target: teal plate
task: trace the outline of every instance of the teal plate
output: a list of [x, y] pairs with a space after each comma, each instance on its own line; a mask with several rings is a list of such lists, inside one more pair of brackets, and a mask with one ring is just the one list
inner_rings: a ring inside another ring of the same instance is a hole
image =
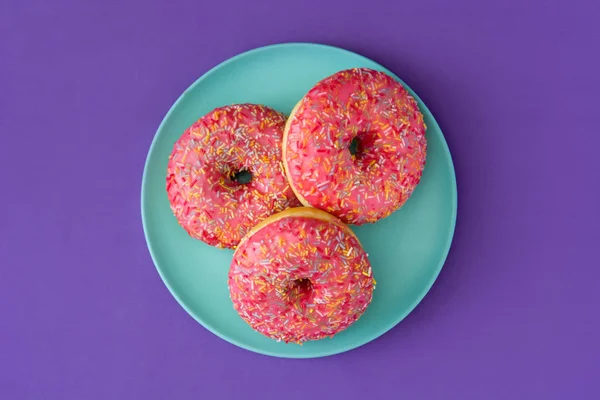
[[243, 53], [217, 66], [192, 84], [174, 104], [162, 122], [151, 145], [143, 174], [141, 206], [144, 230], [149, 249], [158, 271], [169, 290], [186, 311], [211, 332], [240, 347], [263, 354], [282, 357], [305, 358], [333, 355], [358, 347], [378, 337], [396, 325], [412, 311], [429, 290], [439, 273], [447, 256], [454, 231], [457, 208], [457, 195], [455, 175], [450, 153], [439, 126], [423, 102], [407, 87], [418, 101], [427, 125], [428, 155], [422, 180], [407, 203], [389, 217], [372, 225], [356, 227], [355, 232], [369, 255], [377, 285], [371, 304], [365, 313], [354, 325], [333, 338], [307, 343], [303, 345], [279, 343], [252, 330], [236, 313], [229, 298], [227, 280], [232, 251], [214, 248], [192, 238], [179, 226], [170, 209], [165, 187], [165, 179], [168, 159], [174, 143], [188, 126], [215, 107], [236, 103], [260, 103], [288, 114], [298, 100], [318, 81], [340, 70], [356, 67], [365, 67], [392, 73], [380, 65], [364, 57], [342, 49], [322, 45], [297, 43], [269, 46]]

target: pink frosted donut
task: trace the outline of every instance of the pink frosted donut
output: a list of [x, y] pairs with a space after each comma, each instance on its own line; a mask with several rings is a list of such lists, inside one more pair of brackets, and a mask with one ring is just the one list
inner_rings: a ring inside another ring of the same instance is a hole
[[426, 127], [416, 101], [401, 84], [387, 74], [369, 69], [361, 68], [341, 71], [321, 81], [297, 104], [287, 122], [284, 137], [283, 154], [285, 171], [292, 188], [303, 205], [315, 207], [331, 213], [345, 222], [358, 225], [374, 222], [389, 215], [404, 204], [420, 181], [426, 158], [427, 144], [425, 134]]
[[181, 226], [193, 237], [216, 247], [234, 248], [243, 236], [258, 222], [277, 212], [299, 204], [286, 179], [281, 160], [281, 146], [285, 116], [274, 110], [261, 105], [243, 104], [218, 108], [210, 112], [187, 129], [175, 144], [169, 160], [166, 181], [166, 186], [171, 208]]
[[371, 301], [374, 285], [370, 263], [358, 240], [349, 228], [332, 215], [316, 209], [299, 207], [287, 210], [268, 218], [252, 229], [239, 245], [234, 254], [229, 273], [229, 288], [234, 307], [241, 317], [255, 330], [273, 339], [300, 343], [332, 336], [348, 327], [361, 316]]

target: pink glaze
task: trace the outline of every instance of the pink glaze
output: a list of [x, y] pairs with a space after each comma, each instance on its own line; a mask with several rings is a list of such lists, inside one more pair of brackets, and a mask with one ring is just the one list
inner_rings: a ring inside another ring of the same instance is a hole
[[304, 217], [285, 217], [266, 226], [241, 243], [235, 252], [229, 274], [229, 288], [234, 307], [243, 319], [255, 330], [273, 339], [300, 343], [332, 336], [348, 327], [362, 315], [371, 301], [374, 287], [371, 267], [366, 254], [357, 239], [339, 220], [329, 221]]
[[[245, 104], [216, 108], [187, 129], [175, 144], [168, 165], [166, 185], [172, 210], [181, 226], [193, 237], [217, 247], [234, 248], [251, 227], [272, 214], [299, 204], [286, 180], [281, 160], [281, 147], [285, 118], [282, 114], [265, 106]], [[248, 171], [253, 175], [250, 183], [242, 184], [232, 179], [238, 171]]]
[[[303, 203], [329, 212], [345, 222], [358, 225], [374, 222], [389, 215], [404, 204], [420, 181], [425, 163], [427, 144], [425, 134], [426, 127], [416, 101], [401, 84], [385, 73], [363, 68], [338, 72], [320, 82], [302, 99], [288, 124], [287, 139], [284, 154], [287, 175], [295, 192]], [[351, 154], [349, 147], [355, 137], [358, 141], [357, 154]]]

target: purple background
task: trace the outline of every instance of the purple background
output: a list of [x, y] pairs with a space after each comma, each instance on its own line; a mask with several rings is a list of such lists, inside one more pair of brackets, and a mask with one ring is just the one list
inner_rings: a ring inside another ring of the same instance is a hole
[[[45, 1], [2, 0], [0, 7], [0, 287], [0, 399], [337, 399], [600, 399], [600, 275], [599, 246], [600, 168], [598, 158], [600, 7], [595, 0], [432, 1], [365, 1], [353, 7], [348, 0], [258, 1]], [[139, 204], [142, 169], [154, 132], [172, 103], [189, 84], [217, 63], [251, 48], [286, 41], [312, 41], [341, 46], [375, 59], [403, 78], [426, 101], [444, 131], [455, 160], [459, 192], [459, 217], [453, 248], [437, 283], [421, 305], [401, 324], [381, 338], [354, 351], [324, 359], [290, 360], [265, 357], [234, 347], [200, 327], [171, 297], [155, 270], [144, 241]]]

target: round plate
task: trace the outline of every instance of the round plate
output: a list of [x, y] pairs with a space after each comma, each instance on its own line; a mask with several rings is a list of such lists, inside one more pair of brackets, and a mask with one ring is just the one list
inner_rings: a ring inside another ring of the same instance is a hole
[[353, 228], [370, 257], [377, 285], [372, 302], [361, 318], [348, 329], [332, 338], [307, 343], [303, 345], [279, 343], [252, 330], [236, 313], [230, 301], [227, 283], [232, 251], [214, 248], [191, 238], [178, 224], [170, 209], [165, 187], [167, 163], [174, 143], [189, 125], [214, 108], [235, 103], [256, 103], [266, 105], [288, 114], [298, 100], [318, 81], [340, 70], [356, 67], [365, 67], [392, 73], [380, 65], [364, 57], [342, 49], [316, 44], [282, 44], [256, 49], [234, 57], [211, 70], [190, 86], [174, 104], [162, 122], [151, 145], [144, 170], [141, 205], [144, 230], [149, 249], [160, 276], [173, 295], [186, 311], [211, 332], [236, 345], [255, 352], [281, 357], [304, 358], [331, 355], [358, 347], [378, 337], [396, 325], [420, 302], [438, 276], [449, 250], [454, 231], [457, 207], [457, 195], [455, 175], [450, 153], [440, 128], [423, 102], [403, 83], [418, 101], [427, 126], [428, 151], [427, 162], [421, 182], [405, 205], [391, 216], [372, 225]]

